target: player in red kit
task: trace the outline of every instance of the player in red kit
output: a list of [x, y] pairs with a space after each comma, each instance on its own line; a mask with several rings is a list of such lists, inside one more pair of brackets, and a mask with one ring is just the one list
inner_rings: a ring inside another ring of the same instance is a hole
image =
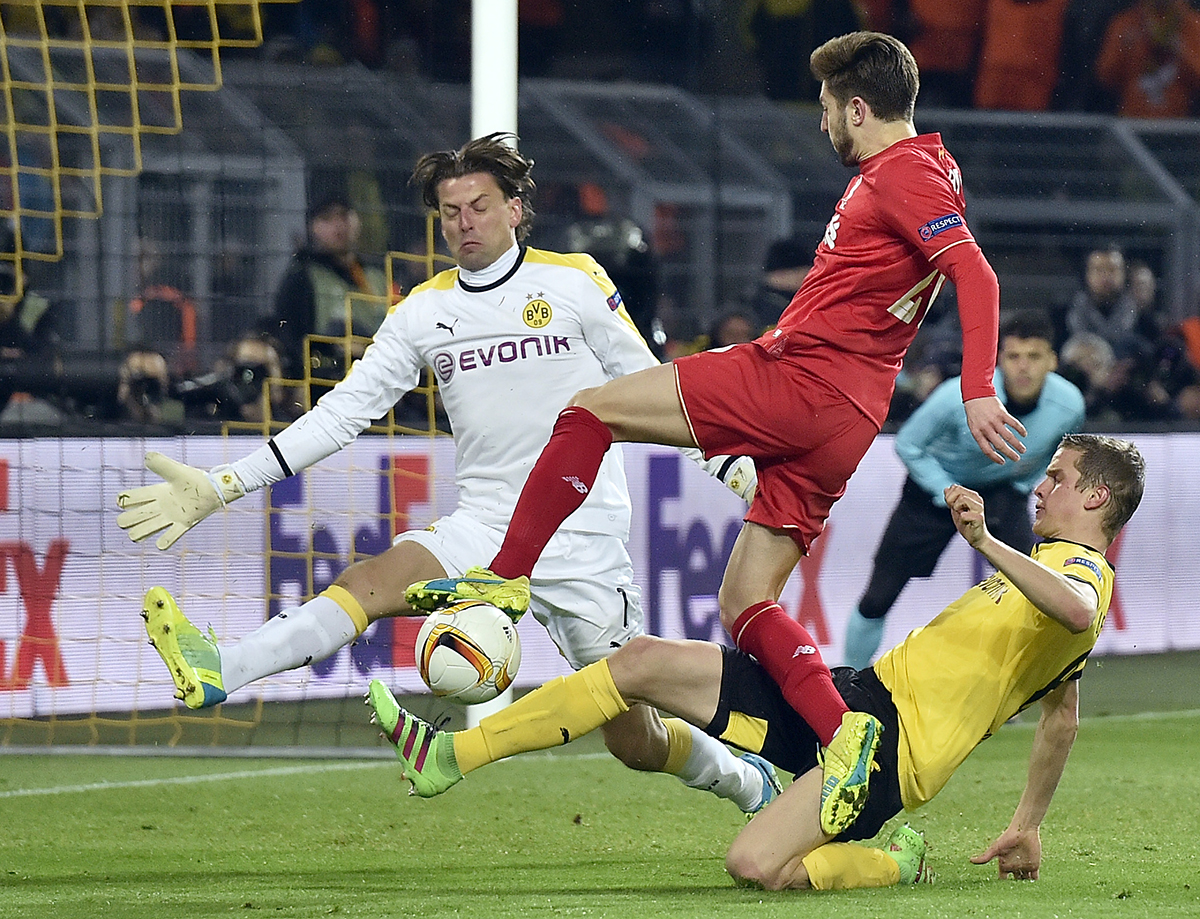
[[562, 413], [522, 492], [500, 551], [487, 569], [473, 569], [464, 577], [413, 584], [407, 595], [412, 606], [429, 608], [454, 597], [482, 597], [519, 614], [534, 563], [555, 530], [584, 501], [604, 454], [614, 441], [699, 447], [706, 455], [745, 454], [755, 458], [758, 487], [730, 556], [719, 595], [722, 622], [738, 647], [760, 661], [824, 746], [821, 825], [833, 837], [850, 824], [865, 801], [868, 776], [881, 727], [868, 713], [849, 713], [810, 634], [776, 603], [790, 572], [823, 528], [828, 513], [882, 426], [903, 357], [930, 305], [947, 279], [956, 284], [963, 337], [962, 393], [970, 430], [984, 453], [998, 463], [1018, 459], [1026, 429], [1001, 404], [992, 387], [998, 336], [999, 290], [997, 279], [967, 227], [960, 171], [937, 135], [917, 135], [913, 121], [919, 73], [905, 45], [884, 33], [858, 32], [832, 39], [813, 52], [809, 65], [821, 84], [822, 126], [843, 163], [861, 167], [835, 208], [810, 271], [774, 331], [751, 343], [695, 354], [582, 391]]

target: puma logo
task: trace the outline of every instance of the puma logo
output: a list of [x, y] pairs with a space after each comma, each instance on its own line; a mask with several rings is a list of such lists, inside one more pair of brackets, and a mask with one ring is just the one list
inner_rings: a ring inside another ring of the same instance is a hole
[[560, 726], [560, 731], [562, 735], [564, 745], [570, 742], [570, 735], [568, 729]]
[[453, 336], [455, 333], [455, 327], [460, 320], [456, 319], [449, 325], [439, 321], [435, 323], [435, 328], [446, 330]]

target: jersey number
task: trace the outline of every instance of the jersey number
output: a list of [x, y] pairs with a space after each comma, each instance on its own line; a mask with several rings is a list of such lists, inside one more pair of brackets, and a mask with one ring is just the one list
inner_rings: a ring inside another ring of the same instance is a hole
[[935, 269], [911, 289], [887, 310], [906, 324], [916, 322], [919, 326], [939, 293], [945, 280], [945, 276]]

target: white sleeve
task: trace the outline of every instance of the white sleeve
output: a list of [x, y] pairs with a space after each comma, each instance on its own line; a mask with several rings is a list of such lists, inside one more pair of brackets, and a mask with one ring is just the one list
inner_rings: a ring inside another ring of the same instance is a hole
[[397, 308], [386, 319], [361, 359], [353, 364], [348, 375], [318, 401], [316, 406], [250, 455], [231, 464], [248, 492], [279, 481], [331, 455], [349, 444], [375, 420], [384, 416], [402, 396], [418, 384], [423, 361], [412, 345]]
[[654, 366], [659, 362], [640, 334], [621, 301], [619, 293], [605, 272], [597, 265], [594, 278], [582, 272], [577, 307], [584, 336], [590, 348], [600, 361], [607, 375], [611, 379]]

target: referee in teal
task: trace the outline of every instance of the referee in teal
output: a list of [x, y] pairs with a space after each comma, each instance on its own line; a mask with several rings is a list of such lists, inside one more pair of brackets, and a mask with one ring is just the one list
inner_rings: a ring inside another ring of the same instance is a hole
[[908, 471], [902, 492], [875, 555], [870, 581], [848, 621], [843, 651], [845, 666], [866, 669], [882, 641], [887, 612], [912, 577], [929, 577], [956, 530], [943, 496], [944, 489], [955, 483], [979, 492], [984, 498], [987, 527], [998, 539], [1025, 553], [1034, 545], [1028, 499], [1064, 434], [1080, 431], [1085, 417], [1085, 401], [1077, 386], [1058, 374], [1053, 325], [1042, 311], [1021, 311], [1002, 318], [999, 331], [999, 350], [994, 385], [1005, 407], [1027, 427], [1026, 450], [1019, 460], [996, 464], [982, 454], [968, 428], [957, 376], [940, 384], [897, 432], [894, 448]]

